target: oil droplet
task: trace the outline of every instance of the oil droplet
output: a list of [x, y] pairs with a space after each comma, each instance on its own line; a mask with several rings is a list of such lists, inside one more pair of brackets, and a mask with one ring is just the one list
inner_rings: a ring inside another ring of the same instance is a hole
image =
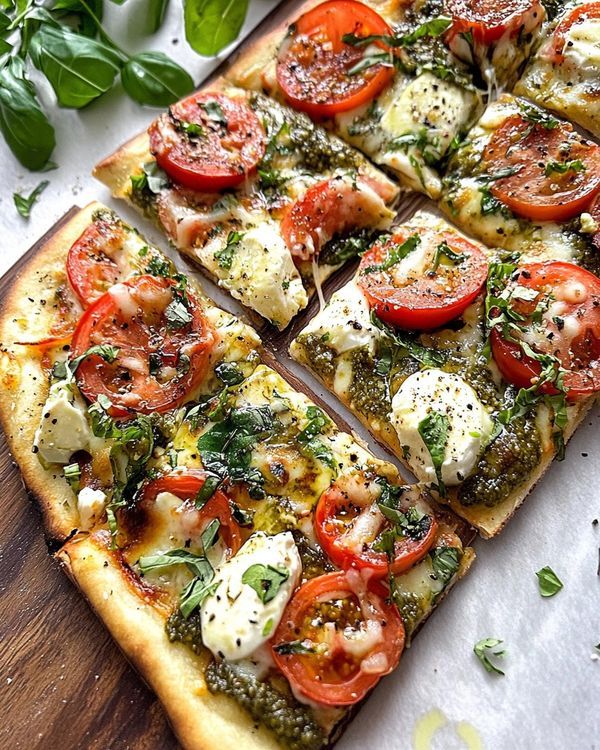
[[445, 727], [449, 725], [453, 728], [466, 750], [484, 750], [482, 739], [477, 729], [467, 721], [451, 722], [440, 709], [435, 708], [419, 717], [413, 731], [413, 750], [433, 750], [432, 743], [437, 733]]

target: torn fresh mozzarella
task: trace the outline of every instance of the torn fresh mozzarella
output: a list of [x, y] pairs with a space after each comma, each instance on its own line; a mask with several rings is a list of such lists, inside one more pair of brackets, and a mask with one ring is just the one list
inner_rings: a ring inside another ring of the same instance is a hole
[[85, 450], [89, 447], [91, 433], [86, 416], [86, 407], [74, 383], [63, 380], [52, 385], [47, 399], [42, 411], [42, 416], [34, 438], [34, 448], [41, 458], [48, 463], [67, 464], [73, 454], [79, 450]]
[[[218, 658], [234, 661], [247, 658], [268, 640], [278, 625], [287, 604], [300, 579], [302, 567], [300, 557], [291, 532], [286, 532], [272, 536], [259, 532], [252, 535], [235, 556], [223, 564], [216, 574], [215, 580], [216, 588], [204, 601], [201, 607], [202, 636], [204, 645]], [[264, 602], [253, 586], [242, 580], [248, 570], [257, 565], [266, 566], [282, 573], [285, 577], [270, 600]]]
[[103, 491], [89, 487], [85, 487], [78, 493], [77, 506], [80, 518], [80, 527], [85, 530], [89, 530], [100, 517], [104, 510], [106, 502], [106, 495]]
[[492, 420], [472, 387], [459, 376], [433, 368], [414, 373], [406, 379], [392, 400], [391, 420], [411, 469], [421, 481], [436, 482], [436, 474], [431, 454], [419, 431], [419, 426], [432, 413], [437, 412], [448, 420], [447, 439], [443, 447], [444, 457], [441, 467], [441, 479], [447, 485], [457, 485], [470, 474], [493, 429]]

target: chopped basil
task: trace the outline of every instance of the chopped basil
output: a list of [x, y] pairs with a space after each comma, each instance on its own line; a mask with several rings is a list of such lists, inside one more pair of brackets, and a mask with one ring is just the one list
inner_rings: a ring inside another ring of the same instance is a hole
[[109, 363], [114, 362], [120, 351], [118, 347], [106, 344], [94, 345], [73, 360], [68, 360], [60, 362], [56, 362], [53, 368], [52, 374], [54, 378], [69, 381], [73, 380], [76, 372], [83, 360], [91, 356], [98, 356]]
[[79, 485], [81, 473], [80, 467], [78, 463], [75, 463], [64, 466], [63, 471], [64, 476], [74, 493], [79, 490]]
[[563, 584], [553, 570], [548, 566], [546, 566], [535, 573], [538, 579], [539, 590], [542, 597], [552, 597], [563, 588]]
[[220, 522], [218, 518], [213, 518], [201, 535], [201, 543], [205, 554], [213, 546], [214, 546], [218, 538], [220, 526]]
[[274, 622], [273, 618], [269, 618], [266, 622], [264, 626], [262, 631], [262, 635], [263, 637], [267, 637], [270, 635], [272, 631], [274, 626]]
[[418, 424], [418, 431], [426, 447], [430, 454], [436, 475], [440, 495], [445, 496], [445, 488], [442, 478], [441, 468], [444, 461], [450, 425], [447, 415], [441, 413], [433, 410]]
[[215, 100], [209, 100], [211, 101], [204, 102], [200, 105], [210, 120], [219, 124], [225, 127], [228, 125], [228, 121], [219, 103]]
[[435, 578], [445, 585], [455, 575], [458, 570], [460, 562], [460, 550], [455, 547], [436, 547], [430, 554]]
[[202, 137], [205, 135], [203, 127], [197, 123], [193, 123], [184, 121], [179, 121], [178, 126], [183, 132], [191, 138], [195, 138]]
[[393, 328], [385, 323], [372, 311], [370, 317], [371, 322], [382, 331], [385, 337], [402, 350], [405, 350], [409, 355], [422, 364], [429, 367], [439, 366], [445, 362], [447, 356], [441, 351], [437, 351], [423, 346], [419, 343], [409, 333]]
[[194, 610], [203, 603], [204, 600], [216, 590], [218, 584], [211, 582], [215, 572], [210, 567], [210, 579], [207, 572], [207, 578], [199, 577], [194, 578], [181, 592], [179, 606], [184, 619], [188, 619]]
[[267, 603], [273, 599], [277, 594], [281, 586], [289, 577], [289, 571], [283, 566], [274, 567], [270, 565], [254, 564], [245, 571], [242, 576], [242, 583], [248, 585], [255, 590], [259, 598], [263, 603]]
[[33, 206], [41, 194], [47, 187], [50, 183], [46, 179], [45, 181], [40, 182], [28, 196], [24, 196], [17, 192], [13, 193], [13, 200], [18, 213], [24, 218], [29, 218]]
[[244, 380], [244, 375], [237, 363], [233, 362], [220, 362], [215, 368], [215, 373], [220, 380], [227, 386], [236, 386]]
[[161, 170], [156, 161], [149, 161], [144, 164], [142, 168], [142, 173], [131, 177], [132, 189], [139, 191], [146, 189], [156, 195], [169, 186], [169, 181], [165, 172]]
[[421, 24], [409, 33], [401, 35], [380, 35], [376, 34], [364, 36], [357, 36], [353, 34], [346, 34], [342, 37], [342, 41], [347, 44], [354, 46], [364, 47], [369, 45], [374, 42], [380, 41], [389, 47], [395, 48], [412, 46], [418, 41], [426, 37], [433, 38], [441, 36], [449, 27], [452, 23], [452, 19], [442, 16], [435, 18]]
[[570, 160], [562, 162], [555, 161], [551, 161], [546, 164], [544, 171], [545, 176], [550, 176], [554, 173], [565, 174], [570, 171], [577, 173], [586, 171], [586, 165], [580, 160]]
[[189, 324], [193, 319], [191, 314], [183, 302], [179, 299], [173, 299], [169, 304], [165, 310], [165, 316], [168, 328], [172, 330], [177, 330], [182, 328]]
[[464, 261], [466, 257], [465, 255], [453, 251], [445, 241], [437, 245], [434, 255], [431, 268], [429, 269], [428, 273], [432, 274], [436, 273], [442, 258], [445, 257], [453, 264], [458, 264]]
[[506, 651], [504, 650], [499, 650], [493, 651], [504, 641], [494, 638], [484, 638], [476, 643], [474, 647], [474, 652], [485, 668], [487, 672], [503, 675], [506, 674], [490, 660], [490, 656], [501, 658], [505, 655]]
[[306, 416], [309, 421], [302, 431], [297, 436], [297, 440], [301, 447], [303, 452], [321, 461], [334, 470], [337, 466], [331, 449], [318, 438], [325, 428], [331, 425], [331, 422], [321, 409], [315, 406], [307, 406]]
[[225, 247], [220, 250], [215, 252], [214, 255], [220, 267], [226, 270], [230, 270], [232, 266], [235, 253], [244, 235], [244, 233], [233, 231], [228, 234]]
[[248, 527], [252, 526], [253, 522], [253, 514], [246, 510], [242, 508], [234, 502], [230, 500], [229, 504], [233, 518], [240, 526], [244, 527]]
[[204, 483], [196, 495], [195, 500], [195, 507], [200, 509], [211, 499], [219, 485], [221, 484], [221, 478], [215, 475], [207, 473], [205, 477]]
[[144, 556], [139, 558], [138, 564], [142, 574], [159, 570], [181, 564], [185, 564], [194, 575], [199, 576], [204, 575], [206, 571], [206, 560], [204, 556], [195, 554], [186, 549], [181, 548], [168, 551], [160, 555]]
[[361, 271], [362, 275], [386, 271], [406, 258], [410, 253], [414, 251], [421, 241], [419, 236], [415, 234], [410, 237], [400, 245], [396, 244], [391, 247], [387, 252], [387, 257], [379, 264], [369, 266]]
[[[548, 113], [532, 105], [527, 104], [523, 103], [519, 103], [522, 117], [533, 125], [539, 125], [545, 129], [552, 130], [559, 126], [559, 120]], [[523, 137], [529, 134], [530, 130], [529, 130]]]

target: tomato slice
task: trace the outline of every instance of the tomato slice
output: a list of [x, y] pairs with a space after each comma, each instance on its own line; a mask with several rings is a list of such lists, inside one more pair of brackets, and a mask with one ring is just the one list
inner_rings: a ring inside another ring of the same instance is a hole
[[187, 291], [187, 307], [184, 306], [185, 320], [173, 319], [169, 314], [169, 304], [178, 305], [174, 292], [175, 282], [171, 279], [142, 275], [113, 287], [85, 311], [73, 335], [72, 350], [73, 358], [83, 354], [94, 345], [111, 345], [119, 348], [115, 362], [109, 363], [97, 355], [90, 355], [83, 360], [77, 369], [77, 382], [82, 392], [89, 401], [95, 401], [101, 393], [112, 402], [111, 416], [127, 418], [134, 416], [136, 412], [147, 413], [167, 411], [178, 406], [203, 379], [212, 349], [216, 341], [216, 334], [207, 319], [199, 302], [191, 291]]
[[118, 265], [113, 256], [116, 250], [120, 249], [122, 242], [122, 230], [113, 222], [98, 219], [86, 228], [82, 234], [70, 248], [67, 256], [66, 267], [69, 282], [82, 305], [86, 307], [103, 295], [107, 290], [119, 280], [121, 273]]
[[[273, 656], [277, 665], [296, 690], [309, 699], [322, 704], [335, 706], [352, 705], [359, 701], [374, 687], [381, 677], [390, 672], [398, 665], [404, 646], [405, 634], [403, 622], [395, 605], [388, 603], [389, 591], [377, 580], [368, 580], [355, 570], [335, 572], [313, 578], [299, 588], [288, 605], [271, 641]], [[287, 653], [290, 644], [303, 644], [306, 653]]]
[[518, 113], [506, 119], [493, 135], [484, 150], [483, 159], [490, 173], [495, 174], [504, 169], [514, 170], [514, 174], [494, 180], [491, 185], [491, 193], [518, 215], [536, 221], [565, 221], [581, 213], [600, 191], [600, 147], [578, 135], [569, 123], [559, 123], [553, 126], [530, 122]]
[[[438, 524], [431, 512], [424, 516], [411, 533], [396, 537], [393, 559], [389, 560], [386, 552], [376, 550], [377, 543], [381, 541], [381, 532], [394, 526], [378, 509], [377, 499], [382, 487], [365, 477], [356, 477], [356, 481], [350, 483], [339, 480], [331, 485], [320, 497], [315, 513], [314, 522], [317, 539], [325, 552], [336, 566], [345, 569], [352, 567], [371, 570], [376, 577], [386, 577], [390, 572], [397, 574], [404, 572], [417, 563], [425, 556], [435, 540]], [[411, 506], [409, 493], [399, 510], [405, 513]]]
[[545, 15], [541, 3], [528, 0], [446, 0], [446, 11], [453, 18], [453, 23], [449, 31], [449, 39], [453, 38], [461, 34], [472, 33], [474, 42], [488, 45], [497, 41], [507, 33], [511, 36], [517, 35], [524, 23], [527, 15], [538, 13], [541, 21]]
[[141, 503], [142, 508], [150, 508], [160, 493], [167, 492], [176, 496], [186, 503], [186, 526], [191, 536], [198, 538], [213, 519], [218, 519], [220, 523], [219, 530], [220, 536], [227, 548], [228, 557], [235, 555], [242, 545], [242, 530], [233, 517], [227, 496], [220, 490], [216, 490], [210, 499], [199, 509], [195, 509], [194, 502], [206, 479], [206, 474], [198, 470], [189, 469], [183, 472], [174, 472], [147, 483], [144, 488]]
[[377, 226], [387, 214], [388, 210], [384, 201], [377, 191], [383, 192], [386, 187], [377, 185], [374, 181], [364, 181], [354, 182], [348, 178], [339, 176], [311, 186], [304, 195], [289, 207], [281, 223], [282, 235], [292, 255], [301, 260], [309, 260], [314, 256], [318, 256], [320, 249], [337, 234], [367, 226]]
[[[589, 271], [568, 262], [554, 261], [550, 262], [528, 264], [520, 267], [509, 283], [508, 289], [519, 286], [538, 291], [538, 295], [532, 301], [512, 298], [512, 307], [525, 319], [518, 324], [527, 328], [526, 341], [536, 352], [556, 357], [565, 371], [563, 382], [567, 397], [572, 402], [600, 391], [600, 279]], [[524, 353], [519, 343], [505, 338], [498, 325], [491, 330], [491, 343], [493, 356], [504, 379], [520, 388], [527, 388], [534, 384], [542, 371], [541, 363]], [[540, 304], [544, 310], [541, 323], [534, 323], [531, 317]], [[539, 387], [543, 393], [558, 393], [554, 385], [547, 383]], [[520, 334], [512, 333], [512, 339]]]
[[[486, 280], [488, 264], [485, 254], [475, 245], [454, 233], [407, 227], [400, 227], [389, 240], [376, 243], [364, 254], [359, 267], [358, 282], [370, 305], [381, 319], [395, 326], [419, 330], [429, 330], [441, 326], [462, 314], [480, 292]], [[414, 249], [408, 251], [402, 260], [405, 250], [414, 245]], [[436, 254], [439, 261], [436, 269]]]
[[236, 186], [252, 173], [264, 154], [266, 142], [265, 132], [258, 117], [244, 99], [235, 99], [217, 92], [199, 92], [173, 105], [167, 114], [162, 115], [149, 127], [150, 149], [158, 164], [176, 184], [199, 191], [216, 192]]
[[600, 2], [590, 2], [575, 8], [562, 19], [558, 24], [554, 32], [552, 44], [553, 61], [558, 64], [562, 63], [565, 59], [564, 50], [568, 41], [567, 37], [573, 27], [579, 24], [584, 23], [589, 19], [600, 18]]
[[[349, 72], [365, 57], [365, 48], [346, 44], [343, 40], [344, 35], [351, 34], [361, 37], [373, 35], [392, 35], [392, 29], [376, 11], [356, 0], [328, 0], [305, 13], [292, 25], [279, 51], [276, 71], [278, 84], [288, 102], [294, 107], [316, 118], [330, 117], [338, 113], [350, 110], [374, 99], [393, 78], [395, 69], [390, 65], [377, 64], [355, 74]], [[392, 53], [384, 43], [378, 40], [372, 43], [382, 51]]]

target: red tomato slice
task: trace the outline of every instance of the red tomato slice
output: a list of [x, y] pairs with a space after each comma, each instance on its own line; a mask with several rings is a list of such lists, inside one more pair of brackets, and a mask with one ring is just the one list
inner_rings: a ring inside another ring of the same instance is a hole
[[[299, 588], [288, 605], [271, 642], [273, 657], [278, 667], [296, 690], [309, 699], [322, 704], [335, 706], [352, 705], [359, 701], [374, 687], [381, 677], [390, 672], [398, 665], [404, 646], [405, 634], [403, 622], [395, 605], [388, 603], [389, 591], [377, 580], [367, 581], [356, 569], [345, 572], [334, 572], [311, 579]], [[282, 644], [303, 642], [310, 648], [316, 649], [316, 653], [282, 653]], [[364, 639], [364, 653], [361, 652], [359, 639]]]
[[351, 229], [378, 225], [387, 213], [386, 204], [376, 190], [384, 190], [385, 186], [380, 187], [373, 181], [361, 181], [356, 182], [344, 177], [337, 177], [312, 185], [304, 195], [289, 207], [281, 223], [282, 235], [293, 256], [301, 260], [309, 260], [314, 256], [318, 256], [320, 249], [336, 235]]
[[113, 405], [111, 416], [128, 418], [134, 416], [136, 412], [147, 413], [167, 411], [178, 406], [203, 379], [217, 335], [208, 321], [199, 302], [191, 291], [187, 292], [190, 321], [176, 328], [168, 321], [166, 310], [176, 299], [173, 292], [174, 280], [144, 275], [113, 287], [84, 312], [73, 336], [72, 356], [77, 357], [95, 345], [110, 344], [120, 349], [114, 363], [107, 362], [97, 355], [91, 355], [84, 359], [77, 370], [77, 382], [82, 392], [89, 401], [95, 401], [100, 394], [108, 397]]
[[121, 273], [118, 265], [112, 255], [121, 247], [123, 230], [112, 222], [98, 219], [84, 230], [82, 234], [69, 250], [66, 263], [67, 274], [70, 284], [82, 305], [86, 307], [103, 295], [107, 290], [119, 280]]
[[[392, 35], [392, 30], [379, 14], [369, 7], [355, 0], [329, 0], [304, 13], [290, 28], [288, 34], [279, 51], [277, 66], [277, 81], [286, 99], [292, 106], [316, 118], [328, 117], [354, 108], [374, 99], [394, 77], [394, 68], [390, 65], [375, 65], [355, 74], [348, 72], [365, 57], [365, 48], [346, 44], [342, 40], [346, 33], [361, 37], [372, 35]], [[392, 53], [384, 43], [376, 40], [375, 45], [383, 51]]]
[[557, 26], [554, 32], [552, 47], [553, 57], [553, 61], [557, 64], [564, 62], [564, 50], [567, 43], [567, 37], [573, 26], [584, 23], [589, 19], [600, 18], [600, 2], [590, 2], [575, 8], [563, 18]]
[[[395, 326], [419, 330], [429, 330], [440, 326], [461, 315], [468, 306], [479, 294], [486, 280], [488, 264], [486, 256], [478, 247], [452, 232], [439, 232], [420, 228], [401, 227], [388, 241], [376, 243], [364, 254], [359, 267], [358, 284], [366, 296], [370, 305], [381, 319]], [[401, 261], [386, 267], [394, 257], [394, 253], [413, 237], [417, 237], [419, 241], [414, 250], [406, 256], [409, 265], [406, 271]], [[454, 262], [447, 262], [442, 254], [437, 270], [433, 270], [434, 259], [439, 247], [446, 247], [461, 260]], [[424, 262], [410, 258], [412, 252], [425, 258]]]
[[217, 490], [201, 509], [195, 509], [194, 504], [195, 499], [205, 482], [207, 476], [203, 471], [189, 469], [184, 472], [174, 472], [161, 477], [146, 484], [142, 495], [142, 507], [150, 508], [160, 493], [168, 492], [173, 494], [190, 506], [186, 510], [186, 526], [189, 530], [191, 536], [198, 538], [213, 519], [218, 519], [220, 523], [219, 533], [228, 550], [228, 557], [235, 555], [242, 545], [242, 531], [232, 515], [228, 499], [224, 492]]
[[[563, 383], [570, 401], [590, 396], [600, 390], [600, 279], [590, 272], [571, 263], [556, 261], [523, 265], [509, 284], [518, 285], [540, 292], [532, 301], [513, 300], [513, 307], [526, 318], [520, 325], [532, 327], [531, 315], [540, 302], [550, 305], [542, 318], [541, 328], [535, 336], [527, 335], [527, 341], [535, 351], [557, 357], [565, 371]], [[524, 354], [519, 344], [503, 338], [500, 328], [494, 327], [491, 334], [492, 353], [504, 379], [521, 388], [528, 388], [536, 381], [542, 369], [540, 362]], [[541, 386], [540, 391], [548, 393], [558, 393], [550, 383]]]
[[[336, 481], [321, 495], [315, 513], [314, 522], [317, 539], [325, 552], [336, 566], [345, 569], [352, 567], [371, 570], [376, 577], [386, 577], [390, 572], [397, 574], [404, 572], [417, 563], [425, 556], [435, 540], [438, 525], [432, 513], [425, 517], [420, 533], [410, 536], [398, 537], [395, 542], [394, 559], [390, 561], [385, 553], [374, 548], [382, 532], [393, 525], [384, 517], [371, 496], [370, 481], [366, 478], [347, 488]], [[408, 500], [400, 510], [405, 511], [411, 506]]]
[[199, 92], [175, 104], [149, 127], [150, 149], [158, 164], [176, 184], [199, 191], [216, 192], [239, 185], [253, 171], [264, 154], [266, 142], [265, 133], [258, 117], [243, 99], [233, 99], [221, 93], [209, 92]]
[[589, 205], [600, 190], [600, 147], [580, 137], [568, 123], [560, 123], [554, 127], [546, 127], [542, 124], [530, 122], [518, 113], [507, 118], [492, 136], [483, 153], [483, 160], [491, 174], [507, 168], [516, 170], [514, 174], [494, 181], [491, 185], [491, 193], [518, 215], [536, 221], [565, 221], [581, 213]]
[[475, 42], [487, 45], [497, 41], [507, 33], [512, 36], [517, 35], [524, 24], [528, 15], [538, 14], [541, 22], [545, 14], [541, 3], [530, 0], [446, 0], [446, 10], [453, 19], [453, 24], [449, 31], [450, 38], [466, 33], [471, 32]]

